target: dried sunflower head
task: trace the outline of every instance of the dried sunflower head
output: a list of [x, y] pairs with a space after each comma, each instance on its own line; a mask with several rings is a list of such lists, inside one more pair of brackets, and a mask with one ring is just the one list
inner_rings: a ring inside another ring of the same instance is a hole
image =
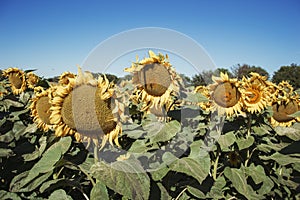
[[241, 111], [242, 107], [242, 104], [241, 93], [239, 89], [239, 82], [235, 79], [230, 79], [227, 74], [225, 74], [221, 72], [219, 77], [212, 77], [214, 82], [215, 83], [208, 86], [211, 92], [210, 96], [212, 101], [212, 110], [218, 112], [218, 115], [221, 115], [226, 114], [227, 116], [231, 116], [235, 113], [237, 114], [243, 112]]
[[39, 81], [39, 77], [35, 74], [32, 72], [28, 72], [30, 73], [26, 73], [26, 80], [28, 87], [29, 88], [34, 89], [34, 88]]
[[149, 58], [146, 58], [138, 62], [138, 57], [136, 62], [132, 64], [130, 68], [126, 68], [125, 71], [133, 73], [133, 77], [132, 82], [136, 85], [136, 89], [139, 92], [134, 92], [135, 96], [131, 99], [138, 99], [135, 101], [141, 101], [145, 104], [143, 110], [147, 110], [152, 107], [158, 107], [162, 108], [166, 104], [171, 101], [173, 96], [176, 96], [179, 91], [182, 80], [181, 79], [174, 70], [168, 60], [167, 54], [166, 57], [161, 54], [156, 55], [153, 51], [149, 51]]
[[[77, 141], [86, 141], [89, 145], [91, 141], [96, 145], [102, 147], [108, 141], [113, 145], [113, 141], [119, 146], [118, 137], [121, 132], [121, 127], [114, 115], [113, 111], [111, 98], [113, 97], [114, 89], [105, 76], [101, 77], [97, 80], [93, 78], [92, 74], [87, 72], [82, 73], [80, 67], [79, 70], [78, 77], [69, 79], [69, 84], [65, 86], [58, 86], [55, 97], [53, 99], [51, 108], [52, 112], [50, 118], [52, 123], [56, 125], [55, 135], [59, 136], [74, 135]], [[101, 144], [98, 143], [102, 140]]]
[[30, 107], [31, 111], [31, 116], [33, 117], [33, 121], [38, 125], [36, 126], [45, 132], [46, 132], [54, 128], [53, 124], [50, 121], [51, 109], [50, 111], [51, 106], [51, 102], [53, 91], [56, 89], [51, 87], [46, 90], [45, 90], [41, 87], [36, 87], [34, 90], [35, 95], [36, 96], [31, 99], [32, 103]]
[[70, 72], [65, 72], [61, 74], [59, 78], [59, 84], [63, 85], [64, 86], [68, 85], [69, 84], [69, 80], [70, 78], [74, 79], [76, 76], [76, 75]]
[[11, 87], [13, 94], [17, 95], [25, 91], [26, 87], [26, 81], [24, 71], [21, 70], [17, 68], [8, 68], [2, 72], [3, 74], [3, 76], [8, 77]]

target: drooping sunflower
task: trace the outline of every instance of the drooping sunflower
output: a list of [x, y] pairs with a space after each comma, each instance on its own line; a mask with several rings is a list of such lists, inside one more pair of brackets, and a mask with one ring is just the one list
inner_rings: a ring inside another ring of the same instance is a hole
[[172, 67], [168, 60], [168, 55], [165, 56], [161, 54], [156, 55], [153, 51], [149, 51], [149, 58], [146, 58], [138, 62], [138, 57], [136, 62], [132, 64], [130, 68], [126, 68], [125, 71], [133, 73], [133, 77], [132, 81], [136, 86], [136, 90], [139, 90], [139, 92], [133, 92], [137, 95], [133, 98], [139, 99], [144, 102], [144, 106], [143, 110], [147, 110], [152, 107], [162, 107], [170, 101], [172, 101], [172, 97], [176, 96], [179, 91], [182, 80], [180, 78]]
[[55, 89], [56, 88], [51, 87], [46, 90], [45, 90], [41, 87], [36, 87], [34, 90], [35, 95], [36, 96], [31, 99], [32, 103], [30, 106], [31, 112], [31, 116], [33, 117], [33, 121], [38, 125], [36, 126], [45, 132], [46, 132], [53, 129], [53, 125], [50, 121], [51, 109], [50, 111], [51, 105], [51, 100], [53, 97], [52, 95]]
[[[195, 93], [199, 93], [201, 94], [209, 100], [211, 98], [209, 90], [206, 86], [200, 85], [201, 86], [197, 86], [194, 90]], [[211, 102], [209, 101], [205, 101], [201, 102], [198, 102], [198, 105], [204, 110], [208, 111], [211, 107]]]
[[112, 95], [113, 97], [114, 90], [106, 77], [101, 77], [97, 80], [93, 78], [92, 74], [87, 72], [82, 73], [80, 67], [77, 78], [69, 78], [69, 84], [65, 86], [58, 86], [55, 97], [53, 98], [51, 110], [52, 112], [50, 117], [51, 123], [56, 124], [55, 135], [58, 136], [74, 135], [77, 141], [87, 142], [89, 146], [91, 141], [97, 146], [99, 145], [99, 141], [102, 140], [100, 147], [101, 149], [108, 140], [112, 145], [114, 141], [119, 147], [118, 138], [122, 131], [121, 126], [117, 121], [114, 111], [118, 113], [119, 109], [112, 108], [118, 104], [113, 102]]
[[35, 74], [32, 72], [30, 72], [26, 74], [26, 79], [27, 77], [26, 81], [28, 86], [28, 88], [34, 89], [34, 88], [39, 81], [39, 77]]
[[279, 83], [276, 91], [273, 95], [273, 101], [272, 105], [273, 113], [272, 117], [270, 119], [271, 124], [274, 126], [291, 126], [294, 122], [299, 121], [300, 121], [300, 117], [296, 118], [291, 116], [290, 115], [300, 110], [300, 102], [298, 94], [293, 91], [293, 88], [288, 82], [284, 81], [280, 83]]
[[252, 113], [256, 113], [260, 112], [266, 108], [271, 102], [270, 96], [271, 96], [269, 89], [262, 82], [253, 80], [254, 79], [243, 77], [240, 90], [242, 95], [243, 102], [245, 106], [244, 107], [248, 112]]
[[13, 94], [17, 95], [25, 91], [26, 87], [26, 82], [25, 75], [24, 71], [21, 70], [17, 68], [9, 68], [3, 71], [3, 76], [8, 77], [11, 87]]
[[242, 113], [241, 108], [242, 110], [242, 102], [241, 93], [239, 89], [239, 83], [236, 79], [232, 79], [228, 77], [228, 75], [221, 72], [219, 77], [217, 77], [213, 76], [212, 78], [214, 82], [214, 83], [208, 86], [211, 92], [210, 96], [212, 101], [212, 111], [217, 111], [219, 116], [220, 115], [226, 114], [227, 116], [231, 116], [235, 113], [236, 114]]
[[270, 82], [266, 76], [263, 76], [255, 72], [250, 72], [250, 77], [248, 78], [249, 82], [251, 82], [253, 84], [257, 85], [261, 85], [267, 88], [267, 90], [271, 93], [275, 92], [276, 88], [276, 85], [274, 83]]
[[69, 78], [75, 78], [76, 76], [76, 75], [70, 72], [65, 72], [61, 74], [59, 78], [59, 84], [63, 85], [64, 86], [69, 84]]

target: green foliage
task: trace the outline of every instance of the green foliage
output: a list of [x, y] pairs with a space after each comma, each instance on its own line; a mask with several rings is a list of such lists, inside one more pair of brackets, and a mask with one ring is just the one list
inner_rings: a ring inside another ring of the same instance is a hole
[[296, 89], [299, 89], [300, 87], [300, 79], [299, 81], [300, 73], [300, 66], [296, 64], [292, 64], [289, 66], [281, 66], [279, 70], [275, 71], [271, 81], [277, 84], [281, 82], [281, 81], [285, 81], [288, 80], [291, 85]]
[[[271, 127], [267, 119], [270, 113], [252, 114], [227, 119], [217, 116], [210, 115], [196, 106], [181, 107], [168, 113], [168, 118], [161, 120], [150, 114], [142, 116], [140, 121], [124, 124], [122, 128], [124, 132], [120, 138], [121, 147], [117, 149], [107, 144], [102, 150], [88, 151], [84, 145], [75, 141], [72, 136], [57, 138], [52, 131], [44, 133], [37, 129], [29, 113], [30, 98], [34, 95], [32, 91], [28, 90], [17, 97], [10, 93], [3, 97], [0, 102], [0, 199], [231, 199], [292, 199], [299, 196], [300, 154], [298, 146], [300, 139], [300, 124], [296, 123], [291, 127]], [[191, 103], [208, 100], [203, 95], [186, 92], [182, 100]]]

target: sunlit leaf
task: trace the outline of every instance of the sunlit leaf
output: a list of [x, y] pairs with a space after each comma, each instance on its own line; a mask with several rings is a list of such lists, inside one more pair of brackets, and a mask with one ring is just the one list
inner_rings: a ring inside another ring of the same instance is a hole
[[17, 194], [17, 193], [8, 192], [3, 190], [0, 190], [0, 199], [4, 199], [2, 200], [6, 199], [21, 200], [21, 199]]
[[284, 166], [289, 164], [296, 163], [300, 163], [300, 157], [294, 157], [277, 152], [275, 153], [270, 156], [261, 156], [259, 157], [263, 160], [273, 160], [277, 162], [279, 164]]
[[224, 171], [224, 175], [232, 182], [233, 186], [237, 191], [248, 199], [259, 198], [259, 195], [253, 190], [251, 186], [247, 184], [247, 182], [245, 174], [241, 169], [238, 169], [226, 167]]
[[49, 196], [48, 200], [72, 200], [72, 197], [68, 195], [67, 195], [65, 191], [61, 189], [55, 191]]
[[201, 199], [205, 199], [206, 197], [206, 195], [200, 190], [190, 186], [187, 186], [187, 191], [190, 192], [193, 196]]
[[104, 200], [109, 200], [109, 197], [106, 186], [102, 183], [101, 182], [97, 182], [95, 186], [93, 187], [91, 191], [90, 198], [92, 200], [98, 200], [100, 198]]
[[166, 124], [165, 125], [157, 134], [150, 138], [150, 142], [153, 143], [160, 142], [164, 142], [169, 140], [173, 138], [180, 130], [181, 126], [179, 122], [174, 120]]
[[233, 132], [229, 132], [224, 135], [220, 135], [219, 139], [218, 137], [218, 142], [220, 146], [221, 150], [226, 151], [230, 151], [229, 147], [236, 141], [236, 138]]
[[293, 127], [283, 127], [277, 126], [279, 127], [275, 127], [276, 133], [280, 136], [285, 136], [295, 141], [300, 140], [300, 130], [299, 128], [297, 129]]
[[118, 193], [123, 195], [127, 198], [134, 199], [148, 199], [150, 191], [150, 180], [147, 174], [142, 167], [138, 161], [130, 158], [130, 159], [122, 161], [117, 161], [110, 164], [102, 162], [99, 162], [93, 166], [92, 166], [91, 170], [93, 177], [100, 180], [104, 184], [111, 189]]
[[255, 140], [253, 136], [248, 136], [247, 138], [243, 138], [242, 136], [242, 138], [238, 138], [236, 141], [237, 144], [239, 149], [240, 150], [248, 148], [253, 144]]
[[175, 161], [169, 166], [173, 172], [174, 171], [184, 173], [194, 178], [201, 184], [204, 179], [208, 176], [210, 169], [210, 160], [208, 156], [204, 157], [203, 157], [202, 161], [199, 162], [193, 159], [193, 158], [186, 157], [179, 159], [178, 159]]
[[160, 198], [160, 200], [170, 200], [171, 198], [171, 197], [168, 193], [168, 192], [164, 186], [159, 182], [158, 181], [157, 186], [158, 186], [160, 190], [160, 195], [161, 193]]
[[10, 149], [8, 149], [0, 148], [0, 157], [7, 157], [15, 155], [14, 154], [14, 152]]

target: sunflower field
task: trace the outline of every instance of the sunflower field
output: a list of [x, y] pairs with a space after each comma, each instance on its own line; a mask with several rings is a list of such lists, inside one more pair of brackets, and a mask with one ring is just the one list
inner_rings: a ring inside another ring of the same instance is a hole
[[83, 72], [79, 66], [77, 74], [66, 72], [60, 75], [59, 81], [51, 82], [34, 74], [34, 71], [26, 71], [16, 68], [3, 69], [0, 80], [0, 199], [167, 199], [300, 199], [300, 91], [296, 90], [286, 81], [276, 84], [269, 81], [265, 77], [253, 72], [239, 80], [221, 72], [219, 77], [212, 76], [213, 83], [207, 86], [186, 87], [181, 78], [172, 66], [167, 55], [159, 54], [149, 51], [149, 57], [134, 62], [125, 71], [131, 74], [132, 79], [109, 80], [104, 74], [94, 78], [91, 72]]

